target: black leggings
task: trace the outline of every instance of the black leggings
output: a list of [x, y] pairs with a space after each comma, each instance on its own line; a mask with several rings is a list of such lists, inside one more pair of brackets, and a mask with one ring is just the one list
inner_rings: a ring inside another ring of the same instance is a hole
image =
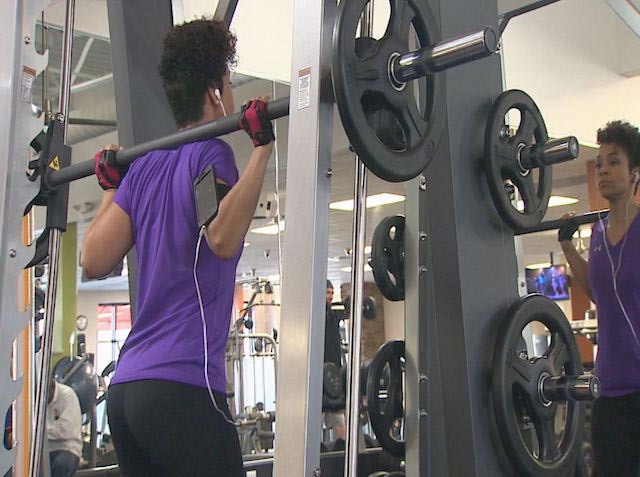
[[[109, 386], [107, 404], [108, 419], [122, 475], [126, 477], [197, 477], [201, 476], [214, 477], [219, 476], [229, 477], [244, 476], [242, 457], [236, 428], [225, 420], [215, 408], [206, 389], [176, 382], [155, 380], [145, 380]], [[217, 405], [230, 419], [229, 411], [223, 393], [213, 392]]]
[[594, 402], [591, 421], [593, 447], [597, 477], [640, 477], [640, 392], [613, 398], [602, 397]]

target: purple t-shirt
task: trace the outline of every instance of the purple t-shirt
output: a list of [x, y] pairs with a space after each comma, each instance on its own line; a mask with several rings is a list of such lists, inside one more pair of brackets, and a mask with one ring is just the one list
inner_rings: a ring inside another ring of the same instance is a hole
[[[589, 256], [589, 282], [598, 313], [598, 350], [595, 371], [601, 382], [602, 388], [601, 396], [614, 397], [640, 391], [640, 346], [636, 341], [614, 293], [612, 270], [605, 246], [603, 230], [598, 221], [592, 228]], [[614, 245], [607, 242], [614, 266], [621, 264], [616, 278], [618, 293], [638, 338], [640, 338], [640, 215], [637, 214], [627, 231], [627, 236], [621, 261], [620, 256], [624, 238]], [[602, 219], [605, 226], [607, 219]]]
[[[199, 230], [197, 225], [193, 181], [208, 165], [213, 165], [216, 176], [232, 186], [238, 181], [238, 173], [231, 148], [219, 138], [185, 145], [175, 150], [157, 150], [139, 158], [133, 163], [115, 195], [114, 201], [130, 217], [137, 256], [137, 290], [134, 324], [121, 352], [112, 384], [148, 379], [161, 379], [205, 387], [203, 330], [193, 274], [194, 259]], [[207, 326], [209, 363], [207, 368], [212, 389], [225, 392], [224, 354], [230, 322], [236, 270], [242, 247], [233, 259], [225, 260], [214, 256], [203, 237], [198, 260], [197, 273]]]

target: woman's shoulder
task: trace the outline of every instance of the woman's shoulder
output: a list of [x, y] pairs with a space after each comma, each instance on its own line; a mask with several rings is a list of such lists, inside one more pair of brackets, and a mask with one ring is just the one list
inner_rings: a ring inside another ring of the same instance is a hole
[[210, 139], [182, 146], [180, 150], [182, 155], [188, 156], [193, 165], [197, 168], [205, 167], [211, 164], [215, 166], [226, 164], [235, 165], [235, 160], [233, 152], [230, 146], [223, 140], [216, 138]]
[[200, 173], [205, 168], [211, 165], [214, 167], [217, 177], [229, 183], [235, 183], [238, 178], [238, 173], [233, 152], [229, 144], [222, 140], [217, 138], [211, 139], [199, 142], [191, 155], [192, 163], [196, 175]]
[[228, 143], [223, 140], [219, 138], [212, 138], [201, 142], [202, 147], [215, 153], [223, 159], [227, 159], [234, 160], [234, 155], [231, 147]]

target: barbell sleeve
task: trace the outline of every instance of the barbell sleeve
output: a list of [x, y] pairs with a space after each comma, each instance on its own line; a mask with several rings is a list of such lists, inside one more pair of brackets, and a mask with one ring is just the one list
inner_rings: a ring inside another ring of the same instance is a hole
[[592, 375], [568, 376], [563, 376], [549, 377], [542, 382], [542, 387], [541, 392], [543, 400], [550, 402], [566, 400], [581, 401], [596, 400], [600, 395], [600, 381], [596, 376]]
[[482, 58], [490, 56], [498, 50], [498, 37], [493, 27], [488, 26], [479, 31], [437, 43], [395, 58], [391, 64], [391, 75], [394, 81], [400, 84], [406, 83], [411, 80], [426, 76], [427, 74], [441, 71]]
[[[181, 145], [221, 136], [236, 131], [240, 129], [238, 122], [241, 113], [237, 113], [213, 121], [177, 132], [170, 135], [119, 150], [116, 154], [116, 164], [123, 166], [129, 165], [137, 158], [153, 150], [166, 149], [173, 149]], [[48, 185], [54, 187], [94, 174], [94, 160], [87, 160], [59, 170], [50, 172], [47, 179]], [[266, 114], [271, 121], [289, 115], [289, 97], [285, 97], [266, 104]]]
[[603, 210], [591, 212], [574, 216], [568, 219], [559, 219], [541, 222], [540, 224], [523, 230], [519, 230], [515, 231], [515, 235], [520, 235], [551, 230], [558, 229], [569, 221], [579, 226], [596, 222], [600, 218], [604, 219], [608, 214], [610, 210], [604, 209]]
[[519, 159], [521, 167], [526, 170], [538, 167], [544, 167], [576, 159], [579, 154], [579, 144], [577, 138], [572, 136], [549, 140], [541, 146], [537, 144], [530, 145], [523, 148], [519, 153]]

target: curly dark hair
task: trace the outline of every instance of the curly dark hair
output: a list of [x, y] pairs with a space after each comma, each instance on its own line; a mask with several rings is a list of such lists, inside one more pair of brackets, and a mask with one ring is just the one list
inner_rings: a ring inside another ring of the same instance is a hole
[[223, 91], [222, 78], [230, 65], [234, 65], [236, 61], [236, 38], [223, 23], [212, 19], [202, 18], [172, 28], [167, 34], [164, 41], [164, 48], [159, 68], [159, 73], [163, 81], [163, 85], [178, 126], [182, 127], [201, 118], [203, 113], [204, 95], [207, 89], [213, 85]]
[[615, 144], [622, 148], [625, 152], [628, 158], [630, 172], [634, 168], [640, 168], [640, 132], [638, 128], [627, 122], [617, 120], [608, 122], [604, 128], [597, 129], [597, 144]]

